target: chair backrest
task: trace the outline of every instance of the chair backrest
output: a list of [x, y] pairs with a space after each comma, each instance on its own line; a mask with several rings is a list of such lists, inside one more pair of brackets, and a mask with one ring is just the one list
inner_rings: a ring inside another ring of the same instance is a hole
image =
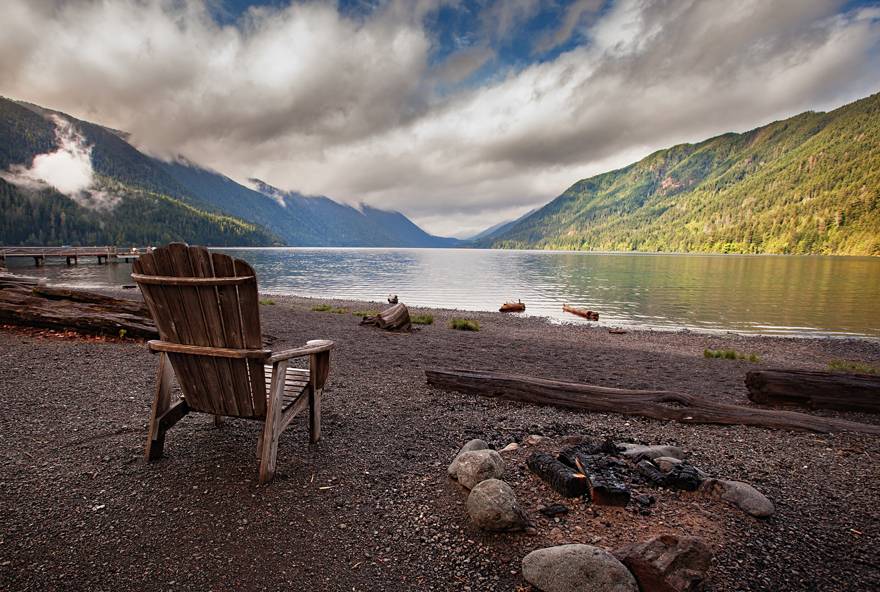
[[[262, 344], [256, 276], [251, 266], [245, 262], [219, 253], [209, 253], [206, 248], [178, 243], [173, 243], [140, 256], [133, 264], [133, 278], [139, 286], [159, 331], [162, 341], [178, 344], [244, 350], [261, 350]], [[258, 358], [233, 358], [184, 353], [168, 353], [171, 363], [189, 407], [194, 410], [230, 416], [262, 418], [266, 413], [266, 392], [264, 362]], [[180, 280], [180, 278], [224, 278], [218, 281], [204, 280]]]

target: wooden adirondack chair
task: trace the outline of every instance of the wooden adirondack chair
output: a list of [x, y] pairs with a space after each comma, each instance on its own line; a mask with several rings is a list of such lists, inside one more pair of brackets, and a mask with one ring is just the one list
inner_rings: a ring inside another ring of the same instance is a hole
[[[260, 482], [269, 482], [274, 475], [279, 436], [296, 415], [308, 407], [311, 443], [319, 441], [321, 396], [329, 371], [330, 352], [335, 343], [325, 340], [309, 341], [304, 347], [275, 352], [262, 348], [257, 285], [254, 269], [244, 261], [181, 243], [173, 243], [141, 256], [133, 265], [132, 279], [138, 284], [158, 328], [161, 340], [149, 341], [150, 350], [159, 353], [158, 375], [145, 452], [148, 461], [162, 457], [165, 434], [174, 424], [191, 411], [214, 414], [217, 426], [227, 416], [261, 420], [265, 425], [257, 448]], [[309, 356], [309, 370], [289, 367], [290, 359]], [[175, 375], [183, 395], [176, 403], [171, 400], [172, 379]]]

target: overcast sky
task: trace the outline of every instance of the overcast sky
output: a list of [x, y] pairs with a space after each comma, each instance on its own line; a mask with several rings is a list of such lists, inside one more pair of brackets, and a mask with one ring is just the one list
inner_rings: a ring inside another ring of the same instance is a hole
[[581, 0], [552, 2], [535, 0], [290, 2], [280, 0], [252, 3], [229, 0], [113, 0], [91, 1], [4, 0], [0, 55], [0, 93], [130, 132], [139, 148], [167, 158], [181, 155], [242, 181], [255, 176], [281, 188], [401, 210], [434, 234], [464, 235], [546, 203], [578, 179], [630, 163], [659, 148], [728, 131], [741, 131], [809, 109], [825, 110], [880, 90], [880, 3], [813, 0]]

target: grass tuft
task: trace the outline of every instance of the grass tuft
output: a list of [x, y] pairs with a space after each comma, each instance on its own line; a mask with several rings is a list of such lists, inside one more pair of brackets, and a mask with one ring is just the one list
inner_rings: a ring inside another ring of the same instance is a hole
[[746, 360], [753, 363], [758, 363], [760, 360], [759, 356], [753, 353], [749, 354], [745, 354], [732, 349], [718, 350], [704, 349], [704, 358], [710, 359]]
[[276, 304], [274, 300], [270, 299], [263, 299], [259, 300], [259, 305], [274, 305]]
[[347, 309], [339, 307], [334, 307], [328, 304], [315, 305], [311, 310], [317, 312], [327, 312], [335, 314], [344, 314], [349, 311]]
[[362, 317], [375, 316], [379, 314], [379, 311], [375, 310], [369, 310], [367, 311], [356, 311], [352, 312], [352, 315]]
[[430, 314], [425, 314], [423, 315], [415, 315], [411, 317], [411, 323], [419, 325], [432, 325], [434, 321], [434, 317]]
[[871, 374], [878, 374], [880, 371], [878, 368], [863, 362], [847, 360], [833, 360], [827, 365], [831, 371], [848, 373]]
[[473, 331], [475, 332], [480, 330], [480, 326], [478, 322], [474, 320], [466, 319], [458, 319], [454, 318], [449, 322], [449, 327], [455, 330], [469, 331]]

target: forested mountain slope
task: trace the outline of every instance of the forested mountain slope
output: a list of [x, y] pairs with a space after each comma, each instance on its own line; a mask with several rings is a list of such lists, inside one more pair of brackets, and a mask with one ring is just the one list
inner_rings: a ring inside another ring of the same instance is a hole
[[630, 166], [579, 181], [545, 207], [477, 244], [490, 247], [590, 250], [880, 255], [880, 93], [827, 113], [809, 112], [741, 134], [728, 133], [697, 144], [684, 144], [657, 152]]

